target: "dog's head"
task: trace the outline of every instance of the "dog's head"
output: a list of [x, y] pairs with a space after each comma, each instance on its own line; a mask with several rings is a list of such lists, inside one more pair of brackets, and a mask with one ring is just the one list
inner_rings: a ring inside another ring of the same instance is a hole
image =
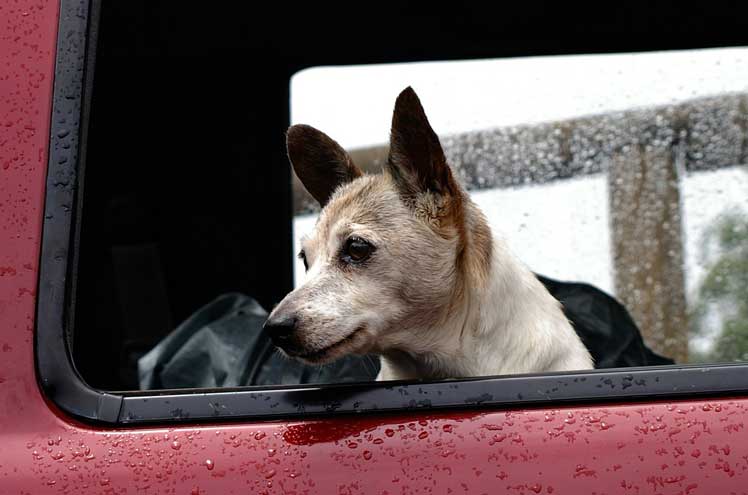
[[296, 173], [306, 188], [323, 208], [313, 232], [302, 240], [301, 256], [307, 269], [305, 282], [282, 300], [268, 318], [265, 328], [275, 343], [289, 355], [311, 363], [324, 363], [350, 353], [386, 352], [398, 348], [417, 350], [420, 344], [427, 346], [430, 330], [438, 325], [461, 299], [468, 276], [486, 270], [490, 253], [490, 233], [484, 219], [474, 208], [452, 174], [438, 139], [431, 127], [415, 92], [408, 87], [397, 98], [392, 123], [389, 154], [383, 175], [364, 175], [338, 143], [314, 128], [302, 125], [291, 126], [287, 134], [288, 155]]

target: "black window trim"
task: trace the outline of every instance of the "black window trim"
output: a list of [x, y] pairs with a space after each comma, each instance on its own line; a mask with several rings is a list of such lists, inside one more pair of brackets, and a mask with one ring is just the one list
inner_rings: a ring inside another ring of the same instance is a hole
[[478, 408], [499, 408], [655, 399], [663, 400], [748, 394], [748, 365], [737, 363], [706, 365], [681, 365], [477, 378], [436, 382], [421, 381], [325, 385], [166, 390], [129, 392], [107, 392], [94, 389], [87, 385], [75, 368], [69, 347], [78, 247], [77, 231], [80, 220], [80, 195], [85, 158], [86, 123], [92, 83], [100, 0], [61, 0], [54, 88], [44, 222], [38, 291], [35, 348], [39, 380], [46, 396], [65, 412], [79, 419], [114, 425], [129, 425], [225, 419], [279, 419], [359, 413]]

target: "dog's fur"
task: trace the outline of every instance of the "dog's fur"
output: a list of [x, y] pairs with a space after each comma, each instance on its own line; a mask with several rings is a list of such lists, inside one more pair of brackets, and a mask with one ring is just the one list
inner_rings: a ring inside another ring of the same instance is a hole
[[[286, 353], [309, 363], [325, 363], [350, 353], [377, 353], [383, 358], [379, 380], [420, 378], [435, 379], [592, 368], [592, 358], [565, 317], [559, 304], [529, 270], [509, 252], [503, 239], [493, 237], [485, 217], [453, 177], [440, 144], [413, 89], [407, 88], [397, 97], [392, 123], [389, 158], [382, 175], [364, 175], [336, 142], [311, 126], [293, 125], [287, 133], [288, 154], [294, 168], [305, 187], [323, 207], [313, 233], [301, 241], [308, 268], [305, 283], [286, 296], [270, 315], [266, 329], [279, 321], [294, 321], [294, 332], [282, 346]], [[352, 235], [371, 244], [374, 250], [362, 263], [352, 263], [340, 253]]]

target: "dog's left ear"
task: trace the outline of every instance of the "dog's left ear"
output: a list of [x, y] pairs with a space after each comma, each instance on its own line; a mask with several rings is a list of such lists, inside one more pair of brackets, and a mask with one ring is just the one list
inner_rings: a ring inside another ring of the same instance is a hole
[[308, 125], [294, 125], [287, 130], [287, 148], [288, 156], [297, 175], [308, 192], [324, 207], [337, 187], [363, 175], [362, 171], [356, 166], [350, 156], [339, 144], [324, 133]]
[[429, 192], [444, 196], [458, 196], [457, 184], [453, 178], [441, 145], [437, 136], [431, 127], [418, 97], [412, 87], [407, 87], [397, 98], [393, 115], [390, 139], [390, 147], [387, 168], [402, 193], [407, 197], [415, 197], [419, 194]]

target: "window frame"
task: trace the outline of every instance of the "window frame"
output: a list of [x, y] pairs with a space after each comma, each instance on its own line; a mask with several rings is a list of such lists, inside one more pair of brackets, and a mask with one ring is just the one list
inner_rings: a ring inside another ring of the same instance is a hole
[[664, 401], [686, 398], [748, 394], [748, 364], [738, 363], [698, 365], [678, 365], [474, 378], [444, 381], [408, 381], [343, 384], [110, 392], [90, 388], [76, 370], [69, 345], [72, 327], [81, 213], [80, 202], [84, 174], [87, 127], [101, 0], [61, 0], [46, 189], [35, 339], [35, 349], [38, 377], [44, 394], [64, 412], [85, 421], [124, 426], [154, 423], [178, 423], [223, 420], [291, 419], [386, 412], [435, 411], [448, 409], [502, 408], [651, 400]]

